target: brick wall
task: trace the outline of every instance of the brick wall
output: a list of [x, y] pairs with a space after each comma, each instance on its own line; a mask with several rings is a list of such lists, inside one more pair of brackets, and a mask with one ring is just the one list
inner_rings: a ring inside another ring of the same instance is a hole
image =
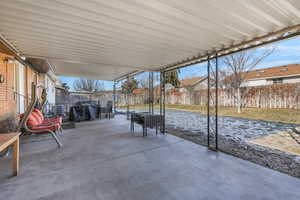
[[[16, 83], [15, 76], [18, 72], [18, 66], [17, 68], [18, 63], [14, 62], [9, 63], [6, 58], [13, 58], [9, 56], [1, 53], [0, 54], [0, 74], [4, 75], [5, 79], [5, 83], [0, 83], [0, 132], [8, 132], [14, 130], [18, 120], [17, 111], [17, 97], [15, 93], [16, 88], [14, 88]], [[25, 86], [25, 108], [30, 104], [29, 100], [31, 96], [31, 85], [33, 81], [36, 85], [37, 82], [44, 84], [44, 75], [38, 75], [37, 73], [27, 66], [25, 66], [25, 78], [24, 82]], [[40, 91], [37, 92], [40, 94]]]
[[4, 83], [0, 83], [0, 132], [6, 132], [14, 128], [16, 115], [16, 102], [14, 98], [14, 87], [13, 89], [14, 81], [14, 70], [15, 64], [11, 63], [8, 63], [6, 59], [9, 56], [3, 55], [5, 54], [0, 54], [0, 74], [5, 76], [4, 77], [5, 79]]

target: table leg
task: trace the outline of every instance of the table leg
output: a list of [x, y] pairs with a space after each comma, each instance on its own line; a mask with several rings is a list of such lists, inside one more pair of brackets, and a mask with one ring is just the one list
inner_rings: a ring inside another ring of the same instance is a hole
[[18, 175], [19, 171], [19, 138], [17, 138], [15, 142], [12, 144], [13, 148], [13, 153], [12, 157], [13, 155], [12, 165], [13, 169], [13, 173], [15, 176]]

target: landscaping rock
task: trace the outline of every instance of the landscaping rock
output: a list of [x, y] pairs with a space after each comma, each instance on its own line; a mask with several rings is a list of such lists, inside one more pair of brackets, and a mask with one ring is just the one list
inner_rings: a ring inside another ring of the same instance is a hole
[[[289, 153], [250, 143], [248, 141], [290, 129], [295, 129], [298, 125], [291, 124], [253, 120], [229, 117], [223, 117], [219, 116], [219, 135], [218, 139], [219, 149], [224, 152], [238, 157], [287, 174], [300, 178], [300, 156]], [[202, 145], [207, 145], [207, 116], [196, 113], [181, 111], [166, 110], [166, 125], [168, 133], [174, 134], [175, 135]], [[215, 138], [212, 135], [211, 140], [212, 147], [214, 144]]]
[[[247, 141], [251, 140], [272, 134], [278, 133], [278, 132], [296, 128], [296, 127], [300, 125], [294, 124], [283, 123], [277, 122], [271, 122], [259, 120], [255, 120], [239, 118], [231, 117], [219, 116], [218, 126], [219, 128], [219, 135], [239, 138]], [[170, 127], [188, 131], [193, 133], [198, 132], [207, 132], [207, 116], [203, 114], [196, 113], [184, 111], [172, 110], [166, 110], [166, 124]], [[214, 128], [214, 122], [212, 119], [211, 123]]]
[[[296, 124], [283, 123], [277, 122], [272, 122], [260, 120], [255, 120], [232, 117], [219, 116], [218, 126], [219, 130], [218, 145], [219, 143], [219, 150], [224, 152], [269, 168], [300, 178], [300, 156], [266, 147], [254, 144], [249, 142], [255, 139], [278, 133], [282, 131], [293, 130], [297, 129], [300, 133], [300, 126]], [[198, 144], [206, 146], [207, 144], [207, 116], [202, 114], [192, 112], [173, 110], [166, 110], [166, 126], [167, 132]], [[214, 135], [211, 135], [211, 139], [210, 142], [213, 148], [215, 141]], [[212, 115], [211, 127], [214, 128], [214, 118]]]

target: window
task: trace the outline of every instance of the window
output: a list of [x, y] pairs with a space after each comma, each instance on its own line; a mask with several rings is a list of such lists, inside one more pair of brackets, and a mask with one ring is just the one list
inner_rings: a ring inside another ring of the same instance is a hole
[[283, 79], [281, 78], [276, 78], [278, 79], [273, 79], [273, 84], [276, 84], [283, 83]]
[[14, 89], [15, 98], [17, 105], [17, 112], [19, 113], [23, 113], [25, 112], [26, 104], [26, 97], [25, 99], [26, 91], [25, 83], [26, 77], [25, 66], [17, 62], [16, 63], [14, 67]]
[[288, 71], [288, 68], [283, 68], [279, 71]]

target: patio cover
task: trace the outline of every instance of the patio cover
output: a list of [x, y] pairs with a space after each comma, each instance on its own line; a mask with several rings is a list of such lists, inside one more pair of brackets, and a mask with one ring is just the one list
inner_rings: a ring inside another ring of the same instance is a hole
[[259, 40], [271, 40], [279, 36], [284, 36], [284, 32], [292, 30], [298, 34], [300, 21], [300, 0], [294, 0], [189, 0], [185, 1], [179, 0], [129, 0], [125, 1], [119, 0], [54, 0], [50, 1], [30, 0], [1, 0], [0, 29], [1, 37], [5, 38], [21, 55], [26, 57], [47, 59], [55, 69], [58, 75], [64, 75], [106, 80], [113, 80], [134, 72], [151, 71], [181, 66], [201, 61], [204, 57], [215, 52], [222, 54], [249, 47], [250, 42], [259, 44]]

